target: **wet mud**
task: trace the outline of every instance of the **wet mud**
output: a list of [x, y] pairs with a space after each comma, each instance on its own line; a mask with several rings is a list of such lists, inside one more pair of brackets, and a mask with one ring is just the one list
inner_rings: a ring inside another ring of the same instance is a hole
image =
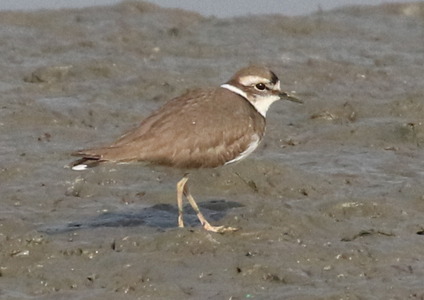
[[[116, 6], [73, 10], [0, 13], [0, 154], [0, 299], [8, 299], [322, 299], [424, 299], [424, 152], [424, 51], [424, 5], [420, 3], [346, 8], [299, 17], [276, 15], [226, 19], [207, 18], [195, 13], [174, 9], [165, 9], [141, 2], [126, 2]], [[304, 105], [278, 101], [268, 111], [266, 139], [257, 151], [242, 162], [221, 169], [193, 171], [189, 182], [192, 193], [212, 223], [238, 227], [236, 232], [221, 234], [204, 232], [190, 209], [186, 209], [187, 228], [178, 229], [175, 186], [183, 175], [181, 171], [138, 164], [100, 166], [82, 173], [65, 168], [74, 158], [69, 155], [76, 150], [109, 142], [137, 124], [159, 106], [190, 88], [222, 84], [235, 72], [251, 63], [268, 65], [279, 76], [284, 89], [296, 92]]]

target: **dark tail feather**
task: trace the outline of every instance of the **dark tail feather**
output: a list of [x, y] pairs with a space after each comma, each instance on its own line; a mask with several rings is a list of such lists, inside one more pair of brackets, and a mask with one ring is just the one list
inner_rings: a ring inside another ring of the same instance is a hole
[[98, 165], [103, 161], [98, 158], [81, 158], [71, 163], [69, 166], [72, 170], [78, 170], [76, 171], [84, 170], [88, 168], [96, 167]]

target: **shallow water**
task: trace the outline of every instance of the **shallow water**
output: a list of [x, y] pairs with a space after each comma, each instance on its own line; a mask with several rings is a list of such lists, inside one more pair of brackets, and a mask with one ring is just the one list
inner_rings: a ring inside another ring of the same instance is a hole
[[[0, 294], [2, 299], [257, 299], [423, 299], [423, 264], [424, 158], [422, 147], [424, 141], [423, 26], [424, 6], [420, 4], [387, 5], [375, 7], [343, 9], [299, 17], [271, 16], [226, 19], [206, 18], [194, 13], [163, 9], [148, 4], [125, 3], [114, 7], [27, 13], [0, 12], [1, 107], [0, 112], [0, 186], [1, 190], [0, 231]], [[68, 154], [78, 149], [109, 142], [150, 114], [153, 110], [189, 88], [220, 84], [248, 63], [262, 63], [270, 66], [279, 76], [285, 89], [295, 91], [305, 104], [278, 102], [269, 110], [267, 134], [261, 147], [246, 160], [223, 169], [194, 171], [189, 182], [193, 194], [213, 223], [238, 227], [239, 231], [220, 235], [204, 232], [188, 210], [186, 219], [190, 228], [176, 228], [175, 185], [182, 176], [181, 171], [138, 164], [101, 166], [86, 172], [75, 172], [63, 167], [74, 159]]]
[[[293, 0], [286, 0], [282, 2], [278, 0], [269, 0], [261, 2], [259, 6], [256, 0], [243, 0], [235, 1], [217, 0], [205, 2], [200, 2], [196, 0], [149, 0], [148, 2], [158, 5], [165, 8], [178, 8], [198, 12], [205, 16], [213, 16], [221, 18], [275, 13], [292, 16], [297, 15], [304, 15], [313, 13], [319, 10], [328, 10], [338, 8], [345, 6], [362, 5], [374, 5], [397, 2], [402, 3], [408, 3], [408, 0], [327, 0], [305, 0], [301, 1]], [[114, 5], [122, 2], [126, 0], [75, 0], [71, 1], [65, 0], [40, 0], [36, 1], [16, 0], [2, 0], [0, 3], [0, 10], [27, 10], [78, 8], [97, 6]]]

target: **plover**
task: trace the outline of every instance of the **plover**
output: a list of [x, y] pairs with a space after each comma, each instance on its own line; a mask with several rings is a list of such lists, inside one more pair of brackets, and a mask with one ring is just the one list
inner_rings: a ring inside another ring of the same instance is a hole
[[[273, 102], [282, 99], [303, 103], [298, 99], [280, 90], [280, 82], [277, 76], [268, 68], [261, 66], [249, 66], [238, 71], [228, 82], [217, 87], [192, 90], [168, 102], [153, 113], [132, 130], [128, 132], [112, 143], [103, 147], [81, 150], [72, 154], [83, 157], [70, 165], [73, 170], [84, 170], [102, 163], [113, 163], [142, 161], [184, 169], [215, 168], [241, 160], [253, 152], [261, 141], [265, 133], [266, 115], [268, 109]], [[177, 184], [178, 226], [184, 228], [183, 215], [183, 194], [187, 198], [197, 215], [204, 229], [215, 232], [235, 230], [235, 228], [222, 226], [213, 226], [208, 222], [199, 209], [188, 188], [188, 172]]]

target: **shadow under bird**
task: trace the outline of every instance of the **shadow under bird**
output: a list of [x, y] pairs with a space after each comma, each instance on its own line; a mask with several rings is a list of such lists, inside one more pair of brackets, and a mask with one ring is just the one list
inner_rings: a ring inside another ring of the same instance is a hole
[[[78, 171], [93, 167], [101, 163], [117, 163], [143, 161], [183, 169], [214, 168], [238, 161], [249, 155], [257, 148], [265, 133], [266, 115], [269, 106], [277, 100], [284, 99], [300, 103], [301, 101], [285, 92], [280, 90], [280, 82], [277, 76], [270, 70], [263, 66], [250, 66], [240, 70], [226, 83], [218, 87], [192, 90], [170, 101], [151, 114], [135, 128], [122, 136], [114, 142], [103, 147], [81, 150], [72, 154], [83, 157], [72, 163], [71, 168]], [[213, 226], [206, 220], [189, 191], [187, 183], [188, 179], [188, 173], [177, 184], [178, 223], [179, 227], [184, 227], [183, 216], [183, 194], [187, 198], [197, 215], [204, 229], [215, 232], [236, 230], [236, 228], [221, 226]]]

